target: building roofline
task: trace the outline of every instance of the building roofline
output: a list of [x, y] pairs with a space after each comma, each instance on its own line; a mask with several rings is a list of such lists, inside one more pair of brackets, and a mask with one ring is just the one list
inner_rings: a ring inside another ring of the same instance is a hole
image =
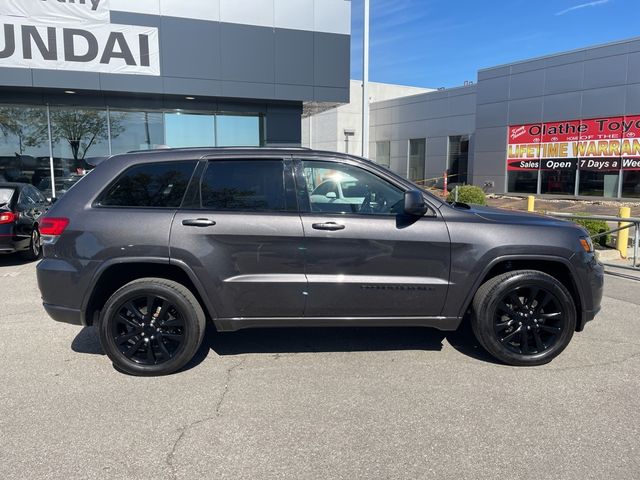
[[633, 42], [640, 41], [640, 36], [636, 36], [636, 37], [599, 44], [554, 53], [531, 58], [497, 65], [478, 69], [478, 72], [483, 72], [514, 65], [518, 65], [527, 63], [561, 56], [601, 48]]

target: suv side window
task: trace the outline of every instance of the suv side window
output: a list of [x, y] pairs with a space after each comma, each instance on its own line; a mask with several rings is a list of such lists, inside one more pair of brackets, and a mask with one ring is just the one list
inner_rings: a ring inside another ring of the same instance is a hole
[[[371, 215], [389, 215], [401, 213], [403, 209], [404, 197], [403, 191], [385, 180], [363, 169], [343, 163], [320, 161], [302, 161], [302, 169], [309, 197], [310, 212]], [[328, 201], [323, 196], [310, 194], [320, 185], [328, 181], [339, 182], [342, 187], [343, 197]]]
[[177, 162], [151, 163], [134, 166], [125, 171], [108, 189], [99, 201], [99, 205], [111, 207], [134, 207], [177, 208], [181, 205], [186, 190], [196, 165], [198, 161], [181, 161]]
[[291, 210], [292, 206], [287, 204], [284, 163], [282, 160], [210, 160], [201, 182], [201, 200], [202, 208], [209, 210], [232, 211], [284, 211]]

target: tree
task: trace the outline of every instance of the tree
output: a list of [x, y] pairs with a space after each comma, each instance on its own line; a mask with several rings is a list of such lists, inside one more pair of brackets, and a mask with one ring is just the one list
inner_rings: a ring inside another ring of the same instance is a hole
[[45, 108], [32, 107], [9, 106], [5, 107], [0, 107], [0, 133], [5, 136], [15, 136], [18, 140], [18, 155], [23, 155], [26, 147], [38, 147], [48, 140], [46, 112]]
[[[51, 109], [52, 140], [54, 144], [63, 140], [68, 143], [74, 160], [84, 160], [92, 147], [97, 143], [103, 141], [109, 141], [109, 125], [106, 112], [97, 110], [72, 110], [66, 109]], [[116, 115], [111, 115], [111, 138], [117, 137], [123, 130], [120, 118]]]

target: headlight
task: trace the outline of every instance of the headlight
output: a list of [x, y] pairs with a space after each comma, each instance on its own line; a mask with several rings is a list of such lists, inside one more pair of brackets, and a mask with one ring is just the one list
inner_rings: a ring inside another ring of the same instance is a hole
[[579, 241], [584, 250], [588, 253], [592, 253], [594, 250], [594, 246], [591, 238], [589, 237], [580, 237]]

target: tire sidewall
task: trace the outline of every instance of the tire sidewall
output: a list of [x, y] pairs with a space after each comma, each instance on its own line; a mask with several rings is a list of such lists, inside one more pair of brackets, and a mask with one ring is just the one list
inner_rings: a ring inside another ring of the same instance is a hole
[[[38, 228], [35, 226], [30, 235], [30, 238], [28, 248], [22, 252], [23, 258], [31, 261], [35, 261], [41, 258], [42, 254], [42, 246], [40, 242], [40, 234]], [[34, 250], [34, 243], [35, 245], [34, 239], [38, 239], [37, 240], [39, 244], [37, 254]]]
[[[198, 320], [198, 313], [190, 301], [177, 291], [163, 284], [152, 284], [148, 281], [148, 285], [138, 283], [134, 285], [126, 285], [112, 295], [107, 302], [100, 317], [99, 331], [102, 347], [117, 369], [125, 373], [141, 376], [165, 375], [173, 373], [183, 367], [192, 359], [199, 347], [202, 340], [203, 328]], [[127, 301], [144, 295], [154, 295], [163, 297], [171, 302], [178, 308], [185, 320], [185, 339], [173, 358], [166, 362], [156, 365], [142, 365], [131, 360], [121, 353], [112, 335], [112, 322], [119, 309]]]
[[[500, 360], [513, 365], [541, 365], [549, 362], [563, 351], [569, 343], [576, 328], [577, 316], [575, 305], [572, 297], [565, 287], [552, 277], [541, 273], [539, 275], [534, 272], [523, 272], [522, 274], [513, 276], [500, 283], [490, 291], [481, 306], [481, 311], [476, 313], [477, 320], [474, 326], [474, 331], [483, 345], [489, 352]], [[538, 354], [532, 355], [524, 355], [513, 352], [505, 347], [498, 339], [494, 331], [494, 317], [498, 303], [503, 300], [504, 296], [515, 289], [532, 286], [541, 287], [553, 294], [557, 299], [564, 311], [566, 322], [560, 336], [552, 347]]]

